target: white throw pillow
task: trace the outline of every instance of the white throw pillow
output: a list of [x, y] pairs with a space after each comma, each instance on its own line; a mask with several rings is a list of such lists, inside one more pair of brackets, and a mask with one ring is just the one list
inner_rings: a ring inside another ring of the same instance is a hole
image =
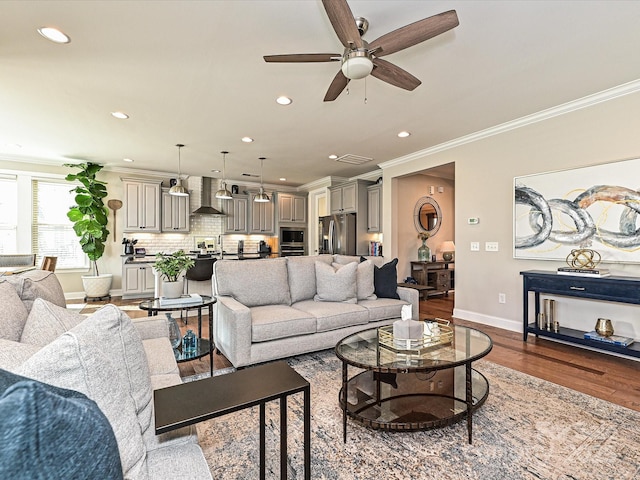
[[124, 368], [122, 360], [103, 351], [103, 343], [110, 332], [92, 326], [90, 321], [84, 321], [41, 349], [22, 364], [16, 373], [55, 386], [80, 392], [96, 402], [111, 424], [117, 441], [125, 479], [148, 479], [145, 449], [133, 399], [120, 371]]
[[344, 266], [337, 271], [333, 267], [322, 262], [315, 261], [316, 275], [317, 293], [314, 297], [314, 301], [334, 302], [357, 303], [357, 264], [353, 263]]
[[[372, 261], [368, 260], [363, 262], [357, 263], [356, 283], [357, 287], [357, 300], [374, 300], [378, 297], [374, 293], [375, 289], [374, 284], [374, 265]], [[337, 270], [344, 267], [346, 264], [334, 263], [331, 265]]]
[[44, 346], [56, 339], [60, 335], [71, 329], [83, 321], [86, 317], [78, 313], [59, 306], [40, 298], [36, 298], [34, 301], [23, 330], [20, 342], [33, 345]]

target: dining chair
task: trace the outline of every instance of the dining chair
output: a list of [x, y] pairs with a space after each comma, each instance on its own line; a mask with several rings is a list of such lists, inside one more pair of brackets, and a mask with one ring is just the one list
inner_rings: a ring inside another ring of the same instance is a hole
[[41, 270], [45, 270], [53, 272], [55, 272], [55, 270], [57, 262], [57, 257], [55, 256], [44, 256], [42, 262], [40, 269], [41, 267]]

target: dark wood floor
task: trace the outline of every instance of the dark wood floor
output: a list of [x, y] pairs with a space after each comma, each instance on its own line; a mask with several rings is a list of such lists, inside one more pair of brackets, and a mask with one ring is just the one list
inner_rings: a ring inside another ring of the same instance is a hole
[[[437, 317], [482, 330], [492, 338], [494, 347], [486, 359], [493, 362], [611, 402], [640, 412], [640, 362], [591, 351], [530, 336], [526, 343], [522, 341], [522, 334], [484, 325], [452, 318], [455, 295], [451, 294], [447, 297], [431, 297], [426, 301], [420, 301], [420, 317]], [[209, 358], [178, 364], [182, 376], [209, 371]], [[231, 365], [222, 355], [214, 355], [214, 366], [217, 370]], [[188, 328], [197, 329], [197, 319], [189, 316], [188, 325], [182, 325], [183, 333]], [[124, 301], [114, 297], [112, 304], [136, 306], [139, 301]], [[145, 316], [147, 312], [132, 309], [126, 311], [131, 317]], [[207, 322], [203, 320], [203, 337], [208, 335]]]

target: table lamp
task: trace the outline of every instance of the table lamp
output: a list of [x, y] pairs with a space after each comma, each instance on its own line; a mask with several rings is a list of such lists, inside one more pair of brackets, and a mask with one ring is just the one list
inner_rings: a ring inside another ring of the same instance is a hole
[[444, 262], [445, 261], [452, 261], [454, 258], [455, 246], [453, 241], [445, 241], [441, 246], [440, 250], [441, 250]]

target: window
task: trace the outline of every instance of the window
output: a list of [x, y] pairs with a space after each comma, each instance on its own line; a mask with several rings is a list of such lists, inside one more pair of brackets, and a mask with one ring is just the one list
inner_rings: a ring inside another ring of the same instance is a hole
[[73, 225], [66, 215], [69, 209], [74, 203], [74, 193], [70, 192], [71, 188], [70, 184], [51, 181], [33, 180], [33, 210], [32, 243], [33, 252], [37, 254], [38, 262], [45, 256], [57, 256], [57, 269], [88, 268], [89, 264], [88, 258], [82, 250], [77, 237], [73, 229]]
[[16, 179], [0, 178], [0, 254], [11, 254], [17, 252], [17, 221], [18, 217], [17, 204], [17, 183]]

